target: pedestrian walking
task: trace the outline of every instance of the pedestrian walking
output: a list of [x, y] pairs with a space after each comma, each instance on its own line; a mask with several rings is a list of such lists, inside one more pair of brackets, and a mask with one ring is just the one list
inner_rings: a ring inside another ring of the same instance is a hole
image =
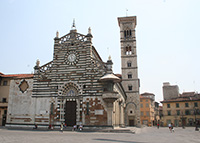
[[33, 128], [33, 129], [37, 129], [38, 127], [36, 123], [34, 127]]
[[63, 132], [63, 123], [61, 123], [60, 128], [61, 132]]
[[159, 130], [159, 123], [157, 123], [157, 127]]
[[170, 132], [172, 132], [171, 123], [168, 124], [168, 125]]
[[171, 125], [171, 132], [174, 132], [174, 127], [172, 122]]

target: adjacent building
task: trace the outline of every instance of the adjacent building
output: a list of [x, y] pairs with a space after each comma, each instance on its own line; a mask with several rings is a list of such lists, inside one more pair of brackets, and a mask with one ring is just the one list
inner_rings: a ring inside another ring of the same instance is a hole
[[[14, 79], [29, 78], [33, 77], [33, 74], [6, 74], [0, 73], [0, 126], [4, 126], [6, 123], [7, 112], [8, 106], [8, 102], [10, 90], [10, 85], [12, 80]], [[22, 88], [20, 85], [19, 88], [21, 87]]]
[[6, 121], [7, 110], [8, 104], [9, 88], [9, 84], [10, 78], [6, 77], [5, 76], [3, 73], [0, 73], [0, 126], [5, 125]]
[[144, 125], [149, 126], [153, 126], [154, 124], [155, 116], [155, 112], [153, 111], [155, 111], [154, 107], [155, 109], [154, 103], [155, 105], [155, 95], [151, 93], [144, 93], [140, 95], [140, 104], [141, 120], [141, 124]]
[[159, 106], [159, 110], [158, 108], [159, 112], [159, 125], [162, 126], [163, 126], [164, 122], [163, 124], [163, 106]]
[[177, 85], [171, 85], [168, 83], [164, 83], [163, 86], [163, 99], [165, 99], [161, 102], [163, 105], [163, 122], [164, 126], [166, 126], [170, 123], [172, 123], [176, 126], [193, 126], [200, 125], [200, 94], [199, 94], [195, 92], [184, 92], [181, 94], [179, 93], [179, 89]]
[[161, 125], [160, 120], [160, 116], [159, 103], [155, 101], [154, 104], [154, 120], [153, 125], [159, 125], [157, 124]]

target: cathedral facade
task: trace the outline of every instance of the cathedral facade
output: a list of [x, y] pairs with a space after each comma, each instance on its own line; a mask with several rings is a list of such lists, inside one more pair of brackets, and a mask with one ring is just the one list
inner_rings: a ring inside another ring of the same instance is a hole
[[92, 38], [93, 38], [90, 27], [86, 35], [78, 33], [74, 23], [69, 33], [60, 37], [58, 31], [54, 40], [54, 49], [53, 60], [46, 64], [41, 66], [39, 60], [36, 62], [36, 66], [34, 68], [34, 74], [32, 78], [27, 78], [21, 79], [16, 78], [11, 81], [10, 88], [8, 108], [7, 119], [7, 126], [19, 125], [35, 125], [47, 126], [49, 125], [56, 126], [64, 123], [69, 126], [84, 124], [84, 126], [117, 126], [121, 127], [128, 126], [140, 126], [139, 87], [139, 82], [137, 70], [137, 60], [135, 35], [136, 17], [122, 17], [118, 18], [120, 30], [121, 54], [122, 74], [114, 74], [112, 70], [112, 61], [110, 56], [107, 61], [104, 63], [92, 43]]

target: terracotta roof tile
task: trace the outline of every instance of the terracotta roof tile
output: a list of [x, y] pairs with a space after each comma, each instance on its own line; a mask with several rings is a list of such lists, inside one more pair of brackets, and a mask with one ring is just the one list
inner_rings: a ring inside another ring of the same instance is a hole
[[33, 74], [7, 74], [9, 75], [2, 74], [4, 75], [0, 75], [0, 77], [11, 78], [32, 78], [33, 76]]
[[161, 101], [161, 103], [172, 102], [177, 102], [190, 101], [199, 101], [200, 99], [199, 97], [178, 97], [180, 98], [170, 99]]
[[144, 98], [142, 99], [148, 98], [140, 95], [140, 98]]
[[140, 94], [140, 99], [146, 99], [155, 100], [153, 98], [146, 96], [141, 96]]
[[151, 95], [156, 96], [152, 93], [145, 92], [145, 93], [140, 94], [143, 96], [144, 95]]
[[195, 95], [195, 92], [183, 92], [181, 95], [181, 97], [190, 97]]

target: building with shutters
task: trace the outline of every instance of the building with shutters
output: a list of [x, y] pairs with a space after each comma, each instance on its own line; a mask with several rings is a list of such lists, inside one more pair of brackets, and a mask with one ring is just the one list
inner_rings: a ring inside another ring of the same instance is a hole
[[163, 117], [162, 121], [164, 126], [168, 126], [168, 124], [173, 123], [175, 127], [176, 126], [184, 127], [185, 126], [200, 126], [200, 95], [199, 93], [191, 92], [184, 92], [181, 94], [179, 93], [179, 89], [177, 85], [171, 85], [168, 82], [163, 84], [163, 95], [164, 99], [161, 103], [163, 104]]

